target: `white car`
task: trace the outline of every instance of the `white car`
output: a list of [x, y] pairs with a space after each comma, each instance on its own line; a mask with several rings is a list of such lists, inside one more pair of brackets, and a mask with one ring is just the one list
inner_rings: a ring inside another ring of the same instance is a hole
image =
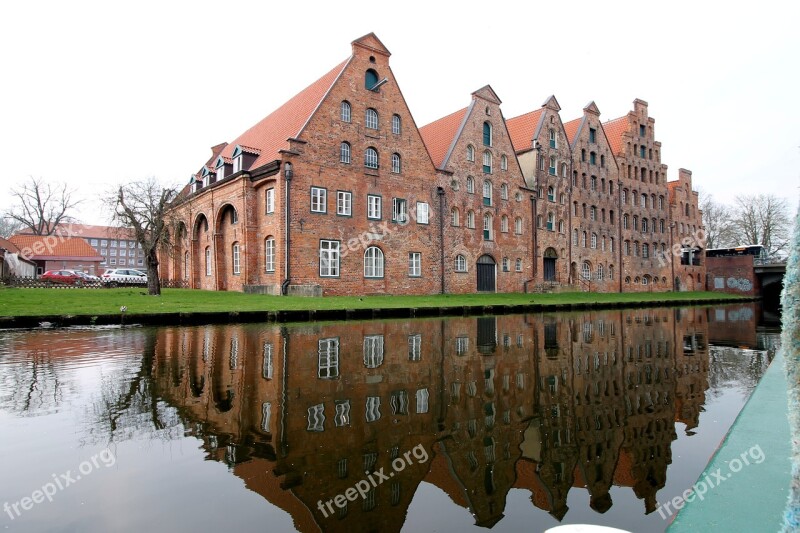
[[101, 276], [101, 280], [106, 284], [110, 286], [129, 285], [143, 285], [147, 284], [148, 279], [146, 274], [138, 270], [119, 268], [117, 269], [107, 269]]

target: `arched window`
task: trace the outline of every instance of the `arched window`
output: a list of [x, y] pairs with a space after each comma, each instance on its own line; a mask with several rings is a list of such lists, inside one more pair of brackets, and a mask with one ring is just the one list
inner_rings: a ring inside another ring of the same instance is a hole
[[396, 135], [402, 134], [401, 133], [401, 119], [399, 115], [395, 114], [392, 117], [392, 133]]
[[484, 146], [492, 146], [492, 125], [487, 121], [483, 123], [483, 142]]
[[641, 196], [641, 201], [640, 205], [642, 208], [646, 208], [647, 206], [647, 202], [648, 198], [646, 193], [642, 193]]
[[562, 171], [561, 173], [562, 177], [567, 178], [568, 168], [566, 164], [567, 163], [562, 163], [561, 167]]
[[522, 260], [521, 258], [517, 258], [515, 262], [515, 268], [516, 272], [522, 272]]
[[484, 240], [489, 241], [493, 239], [492, 228], [492, 217], [489, 213], [485, 213], [483, 220], [483, 232]]
[[649, 223], [647, 218], [643, 218], [641, 224], [641, 228], [642, 233], [647, 233], [648, 231], [648, 229]]
[[634, 255], [635, 257], [639, 257], [640, 255], [640, 244], [638, 241], [634, 241], [633, 245], [634, 251]]
[[473, 229], [475, 228], [475, 218], [473, 210], [469, 210], [467, 214], [467, 227]]
[[547, 195], [548, 201], [553, 202], [555, 201], [555, 196], [554, 187], [550, 186], [547, 189]]
[[210, 247], [205, 247], [205, 266], [206, 276], [212, 276], [212, 256]]
[[502, 155], [501, 156], [501, 170], [506, 171], [508, 168], [508, 160], [506, 155], [504, 154]]
[[587, 245], [587, 232], [583, 231], [581, 237], [581, 245], [582, 247], [586, 247]]
[[662, 219], [659, 222], [659, 227], [660, 233], [664, 233], [665, 231], [665, 221], [666, 220]]
[[232, 246], [232, 270], [233, 274], [237, 275], [241, 273], [240, 266], [240, 246], [238, 242], [234, 242]]
[[598, 281], [602, 281], [604, 278], [604, 268], [602, 264], [597, 265], [596, 278]]
[[648, 258], [649, 256], [649, 244], [647, 243], [643, 243], [642, 246], [642, 257], [644, 258]]
[[573, 246], [577, 246], [578, 244], [578, 230], [576, 229], [573, 230], [573, 235], [572, 242]]
[[591, 206], [590, 209], [590, 220], [594, 221], [597, 220], [597, 211], [596, 206]]
[[521, 234], [523, 229], [522, 227], [523, 221], [522, 223], [522, 218], [516, 216], [515, 221], [515, 233], [517, 234]]
[[632, 255], [630, 253], [630, 243], [627, 239], [624, 243], [623, 250], [624, 248], [624, 255], [628, 256]]
[[689, 216], [689, 204], [685, 204], [685, 216]]
[[556, 175], [557, 169], [556, 157], [552, 156], [549, 159], [549, 164], [548, 173], [551, 175]]
[[485, 180], [483, 186], [483, 204], [486, 206], [492, 206], [492, 185], [489, 180]]
[[349, 164], [351, 161], [351, 145], [347, 142], [342, 142], [340, 146], [340, 162]]
[[590, 183], [590, 187], [591, 191], [597, 191], [597, 177], [595, 176], [591, 176]]
[[608, 272], [608, 278], [609, 280], [613, 280], [614, 278], [614, 267], [613, 265], [609, 265]]
[[614, 248], [615, 242], [614, 237], [610, 237], [609, 240], [609, 250], [612, 254], [614, 252]]
[[509, 272], [509, 267], [510, 265], [508, 257], [503, 257], [501, 262], [502, 266], [502, 271], [505, 272]]
[[590, 263], [587, 261], [583, 263], [582, 268], [582, 275], [583, 279], [587, 281], [591, 280], [591, 267]]
[[455, 272], [467, 272], [467, 263], [465, 257], [460, 254], [455, 257]]
[[628, 193], [627, 189], [623, 189], [621, 195], [621, 200], [623, 204], [627, 203], [627, 195]]
[[351, 104], [347, 101], [342, 101], [340, 108], [340, 117], [343, 122], [351, 123]]
[[268, 237], [265, 241], [265, 272], [275, 272], [275, 256], [276, 250], [275, 245], [275, 241], [274, 237]]
[[370, 147], [365, 150], [365, 167], [372, 169], [379, 169], [378, 152], [374, 148]]
[[624, 214], [623, 217], [623, 229], [628, 229], [629, 227], [629, 216], [628, 214]]
[[483, 173], [492, 173], [492, 154], [488, 150], [483, 152]]
[[645, 275], [642, 279], [642, 285], [648, 285], [649, 283], [650, 278], [649, 275]]
[[375, 90], [378, 83], [378, 76], [377, 72], [373, 69], [368, 69], [365, 74], [365, 88], [369, 90]]
[[504, 184], [501, 184], [501, 199], [506, 200], [508, 200], [508, 186], [506, 183], [502, 183]]
[[547, 225], [546, 227], [548, 231], [555, 231], [555, 217], [554, 213], [550, 212], [547, 215]]
[[398, 153], [394, 153], [392, 154], [391, 163], [391, 169], [393, 173], [400, 173], [401, 171], [401, 157]]
[[663, 209], [663, 204], [664, 198], [663, 196], [659, 196], [658, 199], [658, 209]]
[[558, 225], [558, 229], [559, 233], [563, 234], [565, 231], [565, 224], [563, 220], [559, 220]]
[[368, 129], [373, 129], [378, 130], [378, 114], [376, 110], [372, 108], [367, 108], [365, 115], [365, 127]]
[[591, 236], [591, 247], [592, 249], [596, 249], [597, 248], [597, 244], [598, 238], [596, 233], [592, 233]]
[[473, 146], [468, 144], [467, 149], [467, 160], [471, 162], [475, 162], [475, 150]]
[[472, 176], [468, 176], [466, 182], [466, 188], [467, 192], [471, 194], [474, 193], [474, 179]]
[[626, 276], [625, 281], [626, 284], [630, 284], [631, 282], [631, 280], [630, 276]]
[[460, 224], [460, 214], [458, 208], [455, 207], [451, 209], [451, 225], [457, 228]]
[[632, 226], [634, 231], [638, 231], [638, 216], [636, 215], [634, 215], [632, 220], [633, 224], [633, 226]]
[[508, 218], [506, 215], [502, 215], [501, 220], [501, 232], [506, 233], [508, 232]]
[[364, 276], [368, 278], [382, 278], [384, 274], [384, 254], [378, 247], [372, 246], [367, 248], [364, 255]]
[[563, 193], [562, 192], [559, 196], [559, 203], [563, 205], [565, 204], [566, 199], [566, 195]]
[[555, 130], [551, 128], [550, 130], [549, 128], [549, 144], [550, 148], [557, 148], [557, 139]]

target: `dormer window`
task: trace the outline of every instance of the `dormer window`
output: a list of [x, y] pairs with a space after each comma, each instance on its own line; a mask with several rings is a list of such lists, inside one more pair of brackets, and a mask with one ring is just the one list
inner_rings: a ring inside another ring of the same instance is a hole
[[240, 155], [234, 158], [233, 161], [233, 172], [234, 174], [242, 170], [242, 156], [240, 153]]
[[225, 175], [225, 164], [224, 160], [220, 157], [217, 161], [216, 166], [216, 178], [218, 181], [224, 179]]

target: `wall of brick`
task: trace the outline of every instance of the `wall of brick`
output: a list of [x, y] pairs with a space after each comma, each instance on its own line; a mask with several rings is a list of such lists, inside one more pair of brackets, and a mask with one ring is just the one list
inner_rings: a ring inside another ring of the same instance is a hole
[[748, 296], [757, 296], [760, 292], [760, 283], [753, 266], [753, 256], [731, 256], [729, 257], [712, 257], [704, 258], [707, 275], [707, 290]]

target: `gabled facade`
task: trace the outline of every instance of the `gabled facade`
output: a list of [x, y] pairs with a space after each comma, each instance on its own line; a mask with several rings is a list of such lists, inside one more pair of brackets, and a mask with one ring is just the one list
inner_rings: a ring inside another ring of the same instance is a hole
[[569, 141], [559, 114], [561, 108], [554, 96], [550, 96], [538, 110], [510, 119], [507, 125], [528, 186], [534, 190], [534, 220], [536, 234], [534, 241], [534, 284], [550, 283], [565, 284], [572, 283], [569, 276], [570, 252], [568, 232], [571, 225], [569, 209], [571, 158]]
[[674, 286], [676, 290], [706, 290], [706, 272], [702, 218], [702, 212], [699, 208], [699, 195], [692, 187], [692, 171], [680, 168], [678, 180], [668, 182], [669, 204], [670, 216], [673, 238], [672, 254], [674, 269], [671, 274], [674, 279]]
[[531, 245], [531, 190], [527, 188], [500, 108], [501, 101], [489, 85], [473, 93], [470, 106], [423, 127], [420, 131], [437, 168], [437, 185], [441, 195], [441, 210], [447, 217], [443, 219], [444, 293], [467, 293], [479, 291], [521, 292], [532, 276]]

